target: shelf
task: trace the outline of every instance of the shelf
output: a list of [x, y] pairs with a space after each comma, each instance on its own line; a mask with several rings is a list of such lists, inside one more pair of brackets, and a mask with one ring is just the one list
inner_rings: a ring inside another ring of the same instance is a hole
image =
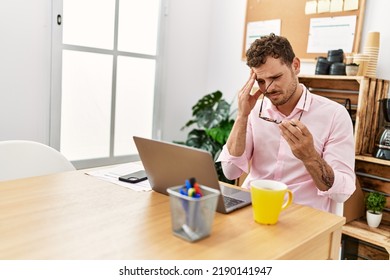
[[323, 79], [340, 80], [360, 80], [364, 78], [368, 78], [369, 77], [361, 76], [355, 76], [337, 75], [299, 75], [298, 78], [302, 78], [319, 79]]
[[[365, 76], [347, 76], [325, 75], [300, 75], [298, 80], [302, 83], [313, 93], [333, 99], [339, 98], [349, 99], [354, 107], [351, 116], [354, 123], [355, 151], [355, 167], [357, 174], [358, 182], [361, 187], [362, 195], [368, 191], [376, 191], [388, 194], [390, 193], [389, 173], [390, 161], [376, 158], [371, 156], [375, 148], [375, 138], [381, 126], [379, 101], [387, 96], [389, 89], [389, 81]], [[368, 227], [365, 218], [352, 221], [343, 226], [342, 234], [385, 248], [390, 256], [390, 220], [388, 211], [384, 211], [381, 226], [375, 229]], [[359, 198], [360, 199], [349, 203], [345, 203], [345, 208], [353, 212], [357, 209], [361, 209], [360, 216], [364, 213], [363, 199]]]
[[367, 162], [378, 164], [386, 166], [390, 166], [390, 160], [386, 160], [377, 158], [370, 156], [360, 155], [356, 155], [355, 158], [357, 160]]
[[370, 228], [367, 224], [365, 219], [358, 219], [360, 220], [355, 220], [346, 224], [342, 228], [342, 233], [360, 240], [362, 240], [375, 245], [385, 248], [390, 256], [390, 226], [388, 223], [382, 222], [378, 228]]

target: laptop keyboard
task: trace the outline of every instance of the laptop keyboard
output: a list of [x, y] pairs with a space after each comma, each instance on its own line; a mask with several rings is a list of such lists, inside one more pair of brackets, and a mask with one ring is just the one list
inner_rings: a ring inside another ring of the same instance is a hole
[[225, 207], [228, 208], [232, 207], [244, 202], [243, 200], [238, 199], [231, 197], [227, 196], [223, 196], [225, 204]]

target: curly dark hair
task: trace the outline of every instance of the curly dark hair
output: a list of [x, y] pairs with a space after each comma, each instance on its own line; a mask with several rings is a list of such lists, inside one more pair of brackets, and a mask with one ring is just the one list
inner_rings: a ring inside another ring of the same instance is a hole
[[261, 37], [260, 39], [256, 39], [251, 45], [246, 53], [247, 61], [247, 65], [250, 67], [258, 67], [261, 65], [266, 63], [267, 57], [271, 56], [276, 59], [280, 59], [282, 63], [286, 64], [287, 66], [291, 66], [295, 55], [291, 45], [288, 40], [284, 37], [275, 35], [274, 33], [269, 34], [271, 35]]

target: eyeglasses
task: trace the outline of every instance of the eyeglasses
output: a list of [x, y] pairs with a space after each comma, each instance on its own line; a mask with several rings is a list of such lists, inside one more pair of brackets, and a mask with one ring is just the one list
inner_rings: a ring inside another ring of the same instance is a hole
[[[271, 122], [278, 124], [279, 124], [283, 121], [280, 121], [266, 117], [261, 116], [263, 103], [264, 98], [267, 93], [268, 89], [273, 82], [275, 80], [272, 80], [272, 81], [268, 86], [263, 94], [264, 96], [261, 102], [261, 104], [259, 114], [259, 118], [266, 121]], [[305, 92], [305, 96], [303, 108], [301, 112], [298, 120], [300, 121], [303, 114], [306, 103], [307, 95], [307, 89]]]

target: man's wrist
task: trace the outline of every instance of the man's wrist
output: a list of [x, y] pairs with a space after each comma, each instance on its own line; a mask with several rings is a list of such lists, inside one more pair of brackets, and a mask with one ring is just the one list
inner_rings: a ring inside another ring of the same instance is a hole
[[237, 115], [235, 122], [242, 123], [247, 123], [248, 119], [248, 115]]
[[322, 157], [318, 154], [316, 155], [304, 162], [304, 165], [311, 175], [316, 183], [318, 189], [322, 191], [327, 191], [333, 186], [334, 180], [334, 174], [333, 170]]

